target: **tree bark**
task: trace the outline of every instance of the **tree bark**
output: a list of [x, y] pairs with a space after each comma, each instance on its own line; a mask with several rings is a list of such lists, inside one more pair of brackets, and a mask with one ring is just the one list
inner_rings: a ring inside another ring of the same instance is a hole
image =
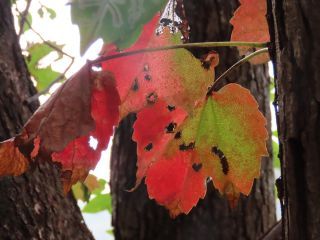
[[[275, 222], [274, 183], [272, 162], [271, 158], [263, 158], [262, 163], [261, 178], [255, 182], [251, 195], [247, 198], [241, 197], [238, 207], [231, 211], [227, 202], [209, 183], [206, 198], [199, 203], [187, 216], [179, 216], [174, 220], [170, 219], [169, 215], [163, 207], [158, 206], [155, 202], [148, 199], [145, 185], [141, 184], [138, 189], [131, 193], [124, 191], [133, 187], [135, 182], [136, 162], [136, 144], [131, 140], [132, 132], [132, 125], [136, 117], [132, 114], [120, 124], [116, 131], [112, 148], [111, 167], [111, 190], [113, 202], [113, 221], [115, 240], [176, 239], [192, 240], [197, 239], [207, 240], [212, 239], [259, 239]], [[184, 0], [186, 13], [191, 29], [191, 41], [229, 41], [231, 28], [229, 21], [234, 10], [237, 6], [237, 1], [213, 0], [204, 0], [200, 2], [196, 0]], [[226, 82], [238, 82], [250, 89], [257, 99], [261, 110], [269, 120], [268, 129], [270, 133], [269, 88], [269, 80], [266, 66], [252, 66], [245, 64], [233, 74], [226, 78]], [[220, 64], [217, 70], [217, 75], [219, 75], [239, 59], [236, 49], [216, 49], [220, 55]], [[198, 50], [193, 53], [199, 57], [204, 51]], [[269, 139], [268, 148], [271, 156], [271, 143]]]
[[268, 0], [268, 15], [270, 32], [272, 43], [270, 51], [275, 68], [276, 80], [278, 91], [278, 126], [281, 149], [280, 155], [281, 160], [283, 203], [283, 238], [292, 240], [299, 239], [320, 239], [320, 233], [320, 147], [320, 78], [319, 60], [320, 56], [320, 33], [318, 27], [320, 20], [320, 1], [292, 0], [282, 1]]
[[[85, 225], [80, 211], [74, 198], [70, 195], [66, 198], [62, 192], [62, 187], [60, 181], [60, 169], [51, 162], [43, 160], [41, 162], [33, 163], [27, 172], [21, 176], [15, 177], [0, 177], [0, 239], [8, 240], [43, 239], [94, 239]], [[25, 99], [37, 93], [32, 83], [23, 58], [13, 23], [10, 0], [0, 0], [0, 110], [1, 114], [0, 119], [0, 140], [4, 140], [13, 136], [19, 132], [24, 124], [38, 106], [38, 101], [28, 105]]]

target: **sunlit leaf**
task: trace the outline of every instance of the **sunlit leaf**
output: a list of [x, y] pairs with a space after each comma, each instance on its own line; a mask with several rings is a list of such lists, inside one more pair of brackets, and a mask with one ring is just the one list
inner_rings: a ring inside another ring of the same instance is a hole
[[111, 197], [110, 194], [102, 194], [98, 195], [89, 201], [89, 202], [82, 210], [82, 212], [87, 213], [95, 213], [106, 210], [111, 213], [112, 209], [111, 201]]
[[79, 27], [81, 38], [81, 53], [83, 54], [88, 47], [96, 40], [99, 38], [103, 39], [105, 43], [116, 43], [120, 48], [127, 47], [135, 41], [139, 35], [143, 25], [151, 19], [157, 11], [159, 11], [165, 4], [167, 0], [151, 0], [153, 1], [145, 0], [140, 1], [122, 0], [99, 0], [95, 1], [77, 0], [72, 0], [71, 5], [72, 22], [78, 25]]

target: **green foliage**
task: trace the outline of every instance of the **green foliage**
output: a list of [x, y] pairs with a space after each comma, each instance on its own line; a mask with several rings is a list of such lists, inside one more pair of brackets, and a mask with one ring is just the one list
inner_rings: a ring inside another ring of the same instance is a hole
[[[29, 12], [26, 16], [26, 20], [28, 23], [27, 25], [26, 22], [23, 26], [23, 30], [22, 33], [25, 32], [30, 29], [30, 25], [32, 24], [32, 16]], [[21, 15], [19, 15], [18, 18], [19, 22], [21, 22]]]
[[47, 7], [43, 5], [37, 10], [39, 11], [37, 11], [40, 17], [43, 18], [46, 12], [49, 16], [49, 18], [53, 19], [56, 18], [56, 13], [54, 9]]
[[39, 44], [35, 44], [28, 49], [29, 55], [28, 59], [27, 57], [27, 62], [28, 68], [31, 74], [35, 79], [37, 83], [37, 87], [38, 91], [41, 91], [47, 88], [51, 82], [60, 76], [60, 73], [56, 72], [57, 71], [52, 70], [51, 66], [48, 66], [44, 68], [39, 68], [39, 61], [49, 54], [54, 51], [53, 49], [46, 44], [42, 43], [37, 43]]
[[82, 210], [82, 212], [87, 213], [96, 213], [101, 211], [106, 210], [111, 213], [112, 207], [111, 202], [111, 198], [110, 194], [100, 194], [98, 195], [89, 201], [89, 202]]
[[83, 54], [88, 47], [96, 40], [99, 38], [103, 38], [105, 44], [114, 43], [121, 48], [127, 47], [134, 43], [139, 35], [144, 24], [148, 22], [161, 7], [163, 7], [167, 0], [143, 0], [138, 2], [129, 0], [116, 1], [114, 0], [98, 0], [89, 2], [85, 0], [73, 0], [71, 6], [72, 22], [78, 25], [79, 27], [81, 38], [81, 54]]

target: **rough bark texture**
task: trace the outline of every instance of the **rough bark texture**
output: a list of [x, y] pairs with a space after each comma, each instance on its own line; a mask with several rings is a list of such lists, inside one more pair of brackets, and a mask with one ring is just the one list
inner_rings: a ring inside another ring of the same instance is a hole
[[[6, 240], [45, 239], [94, 239], [86, 227], [76, 203], [72, 196], [64, 197], [60, 181], [60, 170], [54, 164], [43, 161], [40, 163], [33, 163], [27, 173], [18, 177], [0, 177], [0, 239]], [[38, 106], [38, 102], [28, 105], [24, 100], [35, 94], [35, 89], [32, 84], [25, 64], [14, 28], [10, 4], [10, 0], [0, 0], [0, 110], [1, 114], [0, 119], [0, 140], [4, 140], [13, 136], [20, 131], [23, 125], [33, 112]]]
[[281, 153], [282, 163], [283, 215], [284, 239], [320, 239], [320, 147], [320, 70], [319, 66], [320, 52], [320, 34], [319, 30], [320, 14], [320, 1], [292, 0], [282, 1], [268, 0], [268, 8], [269, 26], [273, 44], [271, 50], [275, 67], [276, 79], [278, 90], [278, 104], [279, 136], [282, 149]]
[[[166, 210], [162, 207], [158, 206], [155, 202], [148, 199], [144, 183], [135, 191], [131, 193], [124, 191], [134, 186], [136, 167], [136, 144], [131, 141], [132, 127], [135, 118], [133, 114], [122, 122], [116, 132], [112, 151], [111, 168], [111, 189], [113, 200], [113, 223], [116, 240], [176, 239], [190, 240], [199, 239], [205, 240], [210, 239], [257, 239], [275, 223], [275, 212], [273, 188], [274, 184], [272, 162], [270, 158], [263, 158], [262, 163], [262, 177], [256, 181], [252, 193], [249, 198], [242, 198], [236, 210], [230, 210], [226, 200], [209, 184], [206, 198], [200, 201], [197, 207], [192, 210], [188, 216], [180, 216], [174, 220], [170, 219]], [[191, 26], [191, 41], [220, 41], [229, 39], [231, 27], [228, 22], [232, 15], [233, 11], [237, 6], [237, 1], [213, 0], [204, 0], [200, 2], [196, 0], [185, 0], [186, 13]], [[247, 63], [235, 73], [227, 78], [227, 82], [239, 82], [250, 89], [257, 98], [261, 109], [270, 121], [268, 86], [268, 79], [267, 68], [263, 66], [252, 67]], [[219, 49], [221, 61], [217, 71], [218, 76], [238, 59], [237, 50]], [[201, 55], [201, 51], [196, 51], [195, 55]], [[271, 152], [269, 140], [269, 152]]]

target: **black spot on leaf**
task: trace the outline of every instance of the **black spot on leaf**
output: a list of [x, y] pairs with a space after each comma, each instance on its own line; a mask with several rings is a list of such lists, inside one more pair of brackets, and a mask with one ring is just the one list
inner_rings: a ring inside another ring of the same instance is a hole
[[212, 152], [213, 154], [218, 156], [219, 157], [222, 168], [223, 173], [226, 175], [228, 174], [229, 170], [229, 166], [228, 161], [226, 157], [222, 151], [218, 147], [214, 146], [213, 148], [212, 146]]
[[137, 91], [139, 88], [138, 80], [139, 79], [135, 78], [131, 88], [133, 91]]
[[166, 133], [174, 133], [175, 127], [176, 129], [177, 124], [173, 122], [171, 122], [166, 128]]
[[202, 163], [198, 163], [197, 165], [197, 163], [193, 163], [192, 167], [194, 171], [198, 172], [198, 170], [199, 172], [202, 167]]
[[195, 143], [193, 142], [191, 142], [187, 145], [184, 143], [179, 146], [179, 150], [184, 151], [190, 150], [194, 149]]
[[176, 133], [174, 137], [176, 139], [182, 138], [181, 137], [181, 131], [180, 131]]
[[144, 148], [146, 151], [151, 151], [153, 147], [153, 145], [154, 144], [150, 143]]
[[149, 94], [146, 96], [147, 103], [149, 104], [153, 104], [157, 101], [158, 97], [156, 93], [153, 92]]
[[167, 107], [170, 112], [175, 110], [176, 109], [175, 106], [168, 105]]
[[152, 77], [148, 74], [146, 75], [145, 76], [145, 80], [150, 81], [151, 81]]

